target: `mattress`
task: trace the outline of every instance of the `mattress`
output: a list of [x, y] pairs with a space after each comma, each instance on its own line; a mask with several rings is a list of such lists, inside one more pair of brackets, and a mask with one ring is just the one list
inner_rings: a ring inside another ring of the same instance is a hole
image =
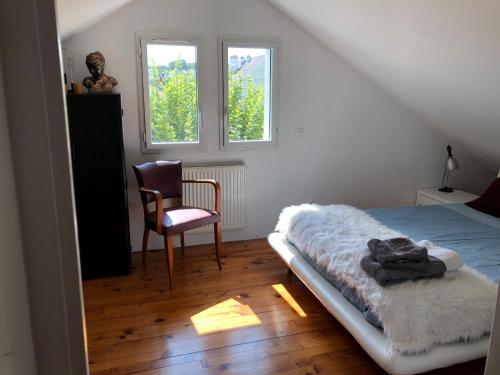
[[489, 344], [489, 337], [467, 343], [461, 342], [436, 346], [431, 350], [422, 354], [414, 355], [403, 355], [397, 351], [391, 350], [391, 346], [383, 332], [367, 322], [359, 310], [346, 299], [342, 295], [339, 291], [318, 272], [311, 265], [287, 239], [283, 233], [272, 233], [267, 237], [270, 244], [287, 265], [335, 318], [346, 328], [362, 347], [383, 369], [392, 374], [406, 375], [419, 373], [442, 367], [446, 367], [486, 356]]
[[368, 214], [390, 228], [405, 234], [415, 241], [428, 240], [442, 247], [457, 251], [469, 267], [473, 268], [497, 282], [500, 280], [500, 219], [480, 212], [462, 204], [424, 206], [393, 208], [372, 209], [366, 210]]
[[[293, 245], [288, 242], [283, 234], [274, 233], [269, 236], [269, 241], [273, 247], [289, 266], [337, 319], [344, 325], [379, 365], [391, 373], [411, 374], [466, 361], [486, 356], [489, 339], [485, 338], [474, 342], [441, 345], [424, 354], [410, 356], [391, 351], [383, 332], [377, 328], [377, 318], [367, 313], [368, 309], [352, 290], [345, 290], [336, 281], [326, 277], [324, 273], [302, 255]], [[375, 209], [365, 210], [368, 214], [388, 227], [405, 234], [416, 241], [429, 240], [440, 246], [457, 251], [463, 258], [466, 264], [496, 281], [500, 280], [500, 220], [472, 209], [462, 204]]]
[[[383, 224], [397, 231], [405, 234], [415, 241], [430, 240], [438, 245], [458, 252], [468, 266], [486, 275], [497, 283], [500, 279], [500, 219], [482, 213], [462, 204], [452, 204], [439, 206], [418, 206], [394, 208], [370, 209], [365, 211]], [[301, 252], [299, 253], [327, 280], [340, 291], [343, 296], [348, 300], [363, 314], [364, 318], [374, 326], [381, 329], [382, 323], [364, 300], [358, 296], [355, 289], [346, 286], [327, 273], [305, 254]]]

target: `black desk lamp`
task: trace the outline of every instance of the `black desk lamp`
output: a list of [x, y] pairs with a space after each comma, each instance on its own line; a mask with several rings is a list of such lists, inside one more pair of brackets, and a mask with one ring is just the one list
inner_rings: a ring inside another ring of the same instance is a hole
[[449, 193], [453, 192], [455, 190], [454, 189], [447, 186], [448, 185], [449, 175], [452, 170], [460, 169], [458, 163], [452, 154], [452, 149], [450, 145], [448, 145], [447, 148], [448, 156], [445, 165], [445, 167], [442, 181], [441, 186], [438, 190], [442, 192]]

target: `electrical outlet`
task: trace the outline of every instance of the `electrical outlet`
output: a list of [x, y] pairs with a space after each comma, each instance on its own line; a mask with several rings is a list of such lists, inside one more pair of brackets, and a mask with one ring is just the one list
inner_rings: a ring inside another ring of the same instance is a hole
[[295, 131], [296, 136], [299, 138], [304, 138], [305, 130], [304, 128], [296, 128]]

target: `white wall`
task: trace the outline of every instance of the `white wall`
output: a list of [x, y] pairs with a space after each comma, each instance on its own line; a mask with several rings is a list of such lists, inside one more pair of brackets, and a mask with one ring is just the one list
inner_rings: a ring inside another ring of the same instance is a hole
[[393, 93], [422, 119], [462, 143], [470, 152], [484, 160], [492, 171], [497, 170], [500, 163], [500, 148], [497, 143], [500, 138], [500, 107], [498, 103], [500, 96], [500, 21], [500, 2], [496, 0], [386, 0], [382, 1], [348, 0], [269, 0], [296, 20], [352, 65], [380, 84], [388, 92]]
[[[86, 53], [97, 50], [103, 52], [107, 60], [107, 72], [118, 79], [124, 110], [124, 131], [128, 175], [133, 249], [139, 249], [143, 226], [142, 212], [131, 165], [149, 160], [182, 158], [186, 162], [232, 160], [242, 160], [248, 165], [248, 225], [245, 230], [225, 233], [225, 240], [246, 239], [266, 236], [273, 228], [280, 210], [287, 205], [308, 201], [323, 203], [347, 203], [362, 207], [413, 205], [416, 188], [439, 185], [445, 156], [446, 139], [434, 130], [420, 122], [395, 100], [341, 60], [281, 12], [264, 0], [137, 0], [63, 43], [66, 55], [75, 59], [75, 77], [79, 80], [88, 75], [84, 62]], [[136, 31], [191, 33], [203, 34], [201, 57], [202, 80], [201, 94], [208, 137], [208, 152], [166, 152], [153, 155], [140, 153], [137, 76], [135, 35]], [[218, 101], [217, 35], [253, 35], [279, 38], [281, 42], [279, 69], [280, 80], [279, 89], [279, 146], [276, 150], [234, 152], [218, 151]], [[475, 191], [481, 190], [492, 176], [456, 145], [455, 153], [463, 169], [455, 174], [456, 185]], [[295, 128], [305, 127], [305, 138], [295, 137]], [[191, 237], [187, 243], [209, 239]], [[161, 247], [162, 243], [157, 240], [153, 246]]]
[[[17, 207], [9, 184], [0, 187], [0, 211], [8, 207], [7, 213], [19, 211], [19, 218], [28, 293], [33, 341], [37, 372], [41, 375], [76, 375], [87, 374], [87, 361], [84, 337], [83, 310], [80, 273], [74, 209], [67, 127], [65, 114], [61, 65], [54, 2], [45, 0], [18, 0], [14, 1], [0, 1], [0, 51], [2, 62], [5, 111], [7, 115], [13, 171], [17, 196]], [[22, 282], [20, 292], [15, 284], [7, 296], [11, 305], [19, 304], [18, 298], [23, 298]], [[26, 326], [29, 320], [23, 316], [26, 309], [19, 307], [11, 310]], [[16, 267], [16, 255], [11, 253], [5, 264], [1, 264], [1, 271], [6, 266]], [[15, 229], [13, 214], [7, 223], [2, 222], [0, 226]], [[2, 134], [1, 154], [3, 167], [6, 135]], [[15, 232], [11, 232], [11, 245], [15, 246]], [[12, 371], [0, 371], [1, 374], [12, 374]], [[0, 168], [3, 178], [4, 168]], [[6, 306], [2, 302], [0, 310]], [[27, 366], [30, 357], [26, 356]]]
[[5, 107], [2, 75], [0, 63], [0, 208], [0, 336], [0, 374], [27, 375], [35, 374], [35, 365], [26, 281], [26, 276], [23, 255], [23, 251], [13, 170]]
[[87, 0], [83, 1], [77, 0], [55, 0], [58, 16], [58, 33], [64, 38], [69, 36], [85, 28], [110, 14], [115, 10], [131, 0], [106, 0], [105, 2], [98, 0]]

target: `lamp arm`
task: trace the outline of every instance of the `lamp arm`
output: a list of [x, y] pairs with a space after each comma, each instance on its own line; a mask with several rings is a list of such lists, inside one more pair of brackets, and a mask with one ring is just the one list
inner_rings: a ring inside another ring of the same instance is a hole
[[441, 187], [444, 188], [445, 186], [445, 182], [447, 174], [448, 173], [449, 173], [447, 166], [447, 164], [448, 158], [445, 163], [445, 166], [442, 180]]

